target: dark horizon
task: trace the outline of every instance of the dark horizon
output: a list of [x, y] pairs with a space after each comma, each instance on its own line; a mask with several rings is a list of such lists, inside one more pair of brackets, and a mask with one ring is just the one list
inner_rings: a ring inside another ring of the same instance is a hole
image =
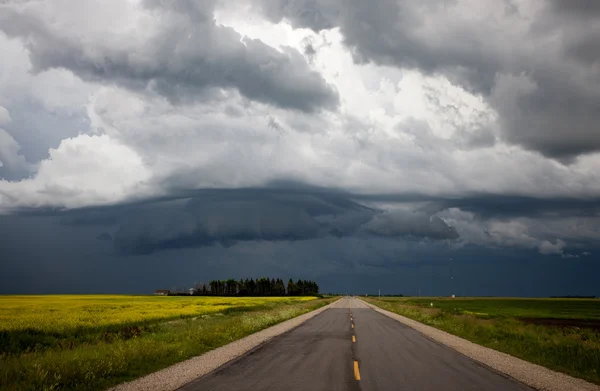
[[[8, 261], [1, 264], [0, 293], [143, 293], [176, 286], [191, 286], [197, 281], [267, 275], [286, 275], [318, 281], [322, 291], [343, 291], [358, 294], [379, 289], [417, 296], [419, 292], [439, 296], [459, 295], [545, 297], [555, 295], [600, 295], [596, 277], [600, 271], [594, 247], [565, 248], [562, 254], [542, 254], [535, 249], [509, 248], [471, 243], [461, 227], [449, 229], [442, 220], [430, 222], [428, 215], [411, 212], [399, 214], [401, 220], [379, 218], [390, 214], [373, 205], [368, 207], [352, 200], [352, 195], [306, 191], [264, 190], [257, 192], [241, 190], [198, 194], [193, 198], [161, 200], [76, 210], [6, 215], [0, 218], [0, 234], [5, 239], [2, 252]], [[502, 215], [522, 215], [522, 202], [506, 203], [500, 212], [483, 199], [474, 199], [467, 205], [463, 199], [461, 208], [470, 208], [484, 222]], [[425, 201], [420, 209], [439, 206]], [[572, 252], [590, 254], [566, 257]], [[260, 232], [251, 227], [256, 224], [262, 225]], [[390, 237], [389, 229], [401, 230]], [[322, 219], [330, 215], [338, 216], [334, 219]], [[38, 238], [34, 247], [29, 240]], [[213, 226], [209, 232], [201, 226]]]
[[[430, 222], [428, 215], [411, 212], [399, 214], [401, 220], [379, 218], [390, 214], [373, 205], [368, 207], [352, 200], [352, 195], [278, 190], [255, 192], [240, 190], [197, 194], [194, 198], [162, 200], [74, 210], [6, 215], [0, 218], [0, 234], [5, 240], [2, 245], [5, 262], [0, 265], [0, 293], [145, 293], [177, 286], [190, 286], [199, 281], [267, 275], [285, 275], [317, 281], [322, 291], [342, 291], [355, 294], [378, 291], [417, 295], [447, 296], [451, 295], [541, 297], [560, 295], [600, 295], [597, 277], [600, 267], [594, 255], [600, 252], [590, 244], [585, 247], [565, 248], [563, 254], [542, 254], [535, 249], [509, 248], [472, 243], [458, 224], [450, 230], [442, 220]], [[461, 208], [470, 208], [484, 222], [499, 215], [522, 215], [522, 202], [505, 203], [502, 212], [484, 200], [473, 199], [468, 205], [463, 199]], [[433, 203], [425, 202], [420, 210], [427, 209]], [[256, 224], [262, 225], [260, 232], [251, 227]], [[389, 229], [401, 230], [390, 237]], [[330, 215], [337, 215], [336, 219], [322, 219]], [[30, 242], [31, 238], [38, 238], [34, 247]], [[567, 256], [572, 252], [589, 255]], [[201, 226], [213, 226], [209, 232]]]

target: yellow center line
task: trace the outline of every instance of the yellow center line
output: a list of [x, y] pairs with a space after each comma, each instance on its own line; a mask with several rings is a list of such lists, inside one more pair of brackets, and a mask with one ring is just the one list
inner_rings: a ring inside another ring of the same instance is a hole
[[354, 361], [354, 374], [355, 378], [357, 381], [361, 380], [360, 375], [358, 363], [357, 361]]
[[356, 342], [356, 338], [353, 334], [352, 338], [352, 342], [355, 343]]
[[354, 324], [352, 324], [352, 329], [354, 329]]

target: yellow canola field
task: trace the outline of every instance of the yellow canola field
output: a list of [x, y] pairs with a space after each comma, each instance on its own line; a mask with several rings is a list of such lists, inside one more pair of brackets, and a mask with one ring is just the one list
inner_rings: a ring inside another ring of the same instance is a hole
[[268, 307], [279, 304], [292, 304], [316, 299], [312, 297], [232, 297], [164, 296], [90, 295], [25, 295], [23, 296], [0, 296], [0, 331], [33, 330], [45, 333], [59, 333], [88, 328], [101, 328], [115, 325], [134, 324], [214, 314], [233, 308], [256, 307]]

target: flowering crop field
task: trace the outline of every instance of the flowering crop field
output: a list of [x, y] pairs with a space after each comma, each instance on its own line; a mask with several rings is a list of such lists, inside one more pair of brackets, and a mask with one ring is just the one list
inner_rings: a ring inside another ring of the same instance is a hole
[[313, 297], [232, 297], [140, 296], [108, 295], [34, 295], [30, 296], [0, 296], [0, 331], [32, 331], [44, 333], [68, 333], [83, 331], [87, 328], [95, 329], [115, 326], [136, 325], [226, 312], [268, 308], [274, 305], [291, 304], [313, 300]]
[[231, 297], [163, 296], [87, 295], [46, 295], [42, 296], [0, 296], [0, 390], [99, 390], [135, 378], [197, 355], [332, 302], [335, 298], [319, 299], [312, 297]]

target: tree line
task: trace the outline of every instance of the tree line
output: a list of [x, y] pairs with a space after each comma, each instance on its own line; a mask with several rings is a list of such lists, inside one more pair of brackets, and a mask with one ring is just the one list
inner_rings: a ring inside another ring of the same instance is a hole
[[310, 296], [319, 294], [319, 285], [314, 281], [297, 279], [296, 283], [291, 279], [285, 284], [283, 279], [262, 277], [255, 280], [251, 278], [237, 280], [233, 279], [223, 280], [213, 280], [206, 284], [196, 284], [194, 288], [193, 295], [204, 296], [202, 295], [211, 296], [280, 296], [301, 296], [308, 295]]

